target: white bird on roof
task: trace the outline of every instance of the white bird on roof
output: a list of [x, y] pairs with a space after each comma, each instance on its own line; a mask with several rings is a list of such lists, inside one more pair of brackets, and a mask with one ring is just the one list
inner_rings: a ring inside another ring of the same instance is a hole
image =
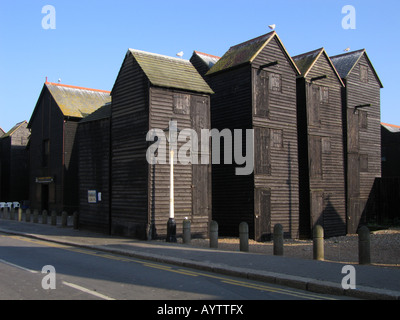
[[180, 57], [181, 59], [183, 57], [184, 53], [185, 52], [181, 51], [177, 53], [176, 56]]
[[350, 47], [349, 47], [345, 49], [344, 52], [346, 52], [350, 51]]
[[273, 24], [268, 26], [271, 30], [274, 30], [276, 28], [276, 24]]

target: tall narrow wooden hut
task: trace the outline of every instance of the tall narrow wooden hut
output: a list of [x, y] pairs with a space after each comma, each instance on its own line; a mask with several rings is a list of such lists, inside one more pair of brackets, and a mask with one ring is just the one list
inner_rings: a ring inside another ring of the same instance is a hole
[[111, 178], [110, 174], [111, 158], [111, 137], [110, 133], [111, 103], [108, 103], [83, 119], [79, 123], [77, 137], [79, 148], [79, 171], [79, 211], [80, 209], [79, 224], [79, 228], [110, 234], [110, 184]]
[[[200, 129], [210, 129], [210, 95], [212, 91], [190, 62], [186, 60], [130, 49], [126, 55], [112, 91], [111, 135], [112, 139], [111, 198], [112, 211], [111, 224], [112, 233], [141, 238], [150, 238], [165, 237], [167, 230], [167, 222], [169, 218], [170, 182], [170, 168], [167, 154], [167, 163], [149, 163], [146, 158], [146, 152], [155, 142], [146, 140], [146, 134], [153, 129], [165, 130], [171, 120], [176, 121], [179, 130], [192, 128], [200, 135]], [[206, 235], [211, 215], [211, 164], [183, 164], [178, 160], [174, 167], [175, 211], [175, 218], [177, 225], [177, 233], [181, 233], [183, 220], [187, 218], [191, 220], [193, 234]], [[178, 149], [185, 142], [179, 141]], [[167, 152], [160, 148], [157, 153]]]
[[298, 114], [299, 162], [300, 172], [300, 237], [311, 237], [313, 228], [318, 224], [324, 228], [324, 235], [329, 236], [346, 235], [345, 184], [343, 150], [342, 110], [341, 93], [343, 83], [325, 50], [323, 48], [293, 57], [302, 75], [297, 78]]
[[78, 145], [76, 135], [79, 121], [110, 101], [110, 91], [84, 88], [62, 84], [46, 82], [43, 87], [28, 125], [31, 132], [29, 147], [30, 163], [29, 183], [30, 187], [30, 203], [32, 209], [45, 210], [55, 210], [59, 213], [64, 210], [70, 214], [79, 209], [78, 158]]
[[[211, 100], [211, 111], [212, 127], [220, 131], [228, 129], [233, 133], [233, 129], [252, 130], [254, 151], [254, 170], [249, 175], [236, 175], [237, 163], [227, 164], [223, 159], [225, 149], [221, 150], [221, 164], [213, 164], [213, 182], [212, 187], [213, 219], [218, 222], [221, 235], [237, 236], [239, 223], [248, 222], [250, 236], [259, 241], [270, 238], [274, 225], [279, 223], [283, 226], [285, 235], [294, 238], [298, 237], [298, 219], [299, 215], [298, 188], [298, 159], [296, 109], [296, 76], [300, 73], [275, 31], [231, 47], [206, 74], [206, 79], [215, 93]], [[231, 148], [241, 146], [244, 155], [248, 145], [235, 140]], [[225, 145], [221, 142], [222, 149], [226, 147], [227, 139]]]
[[380, 112], [380, 90], [383, 86], [365, 50], [365, 49], [332, 57], [332, 61], [345, 84], [342, 95], [343, 107], [343, 115], [345, 146], [345, 153], [347, 220], [347, 232], [351, 234], [356, 233], [360, 223], [365, 221], [366, 205], [371, 193], [375, 178], [381, 177], [381, 135]]

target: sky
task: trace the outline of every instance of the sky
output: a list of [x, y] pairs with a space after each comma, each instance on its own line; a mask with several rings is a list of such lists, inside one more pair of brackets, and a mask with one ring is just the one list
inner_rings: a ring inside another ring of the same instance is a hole
[[[340, 54], [348, 47], [354, 50], [365, 49], [384, 86], [381, 92], [381, 122], [400, 125], [400, 110], [398, 101], [400, 66], [398, 60], [400, 42], [399, 38], [400, 20], [398, 16], [400, 1], [396, 0], [274, 0], [179, 0], [79, 0], [60, 1], [56, 0], [0, 0], [0, 127], [7, 132], [17, 123], [25, 120], [29, 121], [47, 76], [49, 82], [56, 82], [60, 79], [63, 84], [106, 90], [112, 89], [127, 50], [131, 48], [175, 57], [177, 52], [184, 51], [183, 58], [189, 60], [194, 50], [221, 56], [232, 46], [270, 32], [269, 25], [276, 24], [276, 31], [290, 55], [294, 56], [323, 47], [330, 56]], [[355, 9], [350, 17], [348, 11], [341, 12], [345, 5], [350, 5]], [[351, 29], [344, 28], [343, 23], [355, 22]], [[46, 5], [51, 5], [54, 11], [48, 11]]]

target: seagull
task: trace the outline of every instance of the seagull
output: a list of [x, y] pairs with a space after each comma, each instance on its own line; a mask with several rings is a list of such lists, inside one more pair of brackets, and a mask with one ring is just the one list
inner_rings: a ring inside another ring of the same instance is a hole
[[271, 24], [273, 25], [269, 25], [269, 27], [272, 31], [273, 30], [276, 28], [276, 24]]
[[183, 57], [184, 53], [183, 51], [180, 52], [175, 55], [181, 58]]
[[344, 52], [346, 52], [350, 51], [350, 47], [349, 47], [345, 49]]
[[59, 78], [58, 81], [58, 83], [61, 83], [61, 78]]

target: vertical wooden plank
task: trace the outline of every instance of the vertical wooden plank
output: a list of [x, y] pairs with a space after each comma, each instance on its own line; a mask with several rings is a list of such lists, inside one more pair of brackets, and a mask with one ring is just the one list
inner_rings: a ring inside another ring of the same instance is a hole
[[310, 178], [315, 179], [321, 179], [323, 175], [323, 169], [322, 171], [323, 166], [322, 161], [322, 138], [318, 136], [310, 136], [309, 139], [309, 162]]
[[269, 77], [268, 73], [264, 70], [258, 70], [254, 69], [253, 73], [254, 77], [255, 88], [254, 90], [255, 98], [254, 96], [255, 105], [254, 110], [255, 108], [255, 116], [262, 117], [269, 117], [269, 96], [268, 92], [269, 86]]
[[310, 210], [311, 218], [311, 228], [315, 227], [317, 224], [322, 226], [323, 228], [324, 226], [323, 214], [324, 208], [324, 192], [321, 190], [312, 190], [311, 193], [311, 206]]
[[255, 193], [255, 237], [256, 241], [264, 241], [268, 239], [271, 235], [271, 190], [264, 188], [256, 188]]

